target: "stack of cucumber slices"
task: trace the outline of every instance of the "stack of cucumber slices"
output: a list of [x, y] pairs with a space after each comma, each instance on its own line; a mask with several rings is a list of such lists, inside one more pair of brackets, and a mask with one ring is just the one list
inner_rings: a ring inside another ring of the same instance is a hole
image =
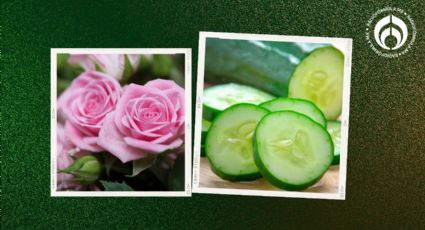
[[303, 190], [316, 183], [324, 175], [331, 165], [339, 164], [341, 123], [335, 119], [341, 114], [342, 101], [343, 57], [340, 51], [330, 46], [326, 46], [315, 49], [299, 63], [291, 75], [288, 88], [288, 97], [279, 97], [254, 87], [235, 83], [219, 84], [204, 90], [201, 154], [207, 158], [212, 170], [223, 179], [231, 181], [251, 181], [263, 177], [276, 187], [287, 190]]

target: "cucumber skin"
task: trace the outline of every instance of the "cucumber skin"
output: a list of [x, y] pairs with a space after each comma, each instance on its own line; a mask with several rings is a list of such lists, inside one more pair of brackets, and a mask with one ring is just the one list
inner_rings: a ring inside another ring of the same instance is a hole
[[[222, 179], [234, 182], [243, 181], [251, 181], [256, 180], [262, 177], [262, 174], [259, 172], [249, 174], [239, 175], [232, 175], [224, 173], [215, 169], [212, 165], [213, 164], [209, 164], [213, 172]], [[208, 156], [207, 154], [207, 158], [208, 160]]]
[[[307, 182], [303, 184], [297, 185], [287, 183], [280, 180], [270, 173], [262, 161], [259, 155], [256, 142], [257, 130], [256, 130], [253, 137], [254, 160], [258, 169], [262, 175], [264, 177], [273, 185], [279, 188], [290, 191], [296, 191], [303, 190], [313, 185], [318, 182], [329, 169], [331, 165], [330, 163], [327, 168], [322, 174], [315, 179], [311, 181]], [[332, 152], [331, 156], [332, 158], [330, 162], [334, 161], [333, 160], [333, 154], [334, 148], [331, 136], [329, 134], [325, 128], [316, 122], [315, 122], [310, 118], [300, 113], [292, 111], [280, 111], [276, 112], [272, 112], [266, 115], [260, 120], [259, 124], [269, 115], [273, 113], [294, 113], [305, 117], [312, 121], [325, 131], [328, 135], [328, 137], [331, 141], [330, 142], [332, 145]]]
[[299, 43], [288, 42], [287, 47], [286, 45], [270, 42], [222, 39], [214, 38], [208, 38], [206, 41], [205, 58], [205, 79], [210, 82], [222, 83], [225, 82], [234, 82], [249, 85], [277, 96], [287, 97], [290, 78], [295, 68], [303, 57], [309, 54], [311, 50], [306, 50], [300, 47]]
[[207, 120], [209, 120], [211, 121], [221, 113], [223, 111], [218, 110], [208, 106], [204, 105], [203, 106], [202, 113], [203, 113], [202, 117]]
[[[284, 100], [298, 101], [302, 101], [306, 102], [310, 104], [314, 107], [319, 111], [321, 115], [322, 121], [323, 124], [317, 122], [313, 120], [315, 122], [325, 127], [326, 129], [327, 125], [327, 121], [325, 116], [321, 110], [315, 104], [309, 100], [301, 98], [276, 98], [262, 103], [258, 106], [265, 108], [266, 109], [268, 108], [262, 107], [265, 105], [274, 101], [285, 99]], [[285, 109], [287, 110], [280, 110], [283, 111], [293, 111], [289, 109]], [[275, 112], [277, 112], [276, 110]], [[296, 112], [295, 110], [294, 112]]]
[[[204, 147], [205, 151], [205, 155], [209, 163], [209, 165], [212, 171], [218, 176], [223, 179], [230, 181], [251, 181], [256, 180], [262, 177], [262, 175], [259, 171], [254, 173], [239, 175], [233, 175], [222, 172], [216, 169], [210, 159], [207, 148], [207, 141], [206, 142], [206, 143]], [[230, 106], [225, 110], [228, 110], [241, 105], [247, 105], [254, 106], [269, 113], [270, 111], [266, 109], [252, 104], [246, 103], [241, 103]], [[214, 125], [215, 120], [212, 121], [209, 131], [210, 130]], [[208, 135], [211, 133], [208, 131], [206, 139], [207, 140], [208, 140]], [[215, 118], [217, 118], [222, 115], [220, 114]]]
[[325, 46], [330, 44], [320, 43], [311, 43], [291, 42], [286, 42], [266, 41], [261, 41], [264, 43], [281, 51], [292, 54], [293, 55], [300, 59], [302, 59], [304, 56], [312, 51], [317, 48]]
[[[300, 65], [302, 61], [308, 57], [315, 51], [319, 49], [324, 49], [331, 48], [335, 50], [341, 55], [342, 55], [343, 59], [345, 58], [343, 53], [338, 49], [335, 47], [331, 45], [325, 45], [321, 47], [319, 47], [313, 50], [304, 56], [300, 61], [299, 65]], [[326, 117], [326, 115], [325, 116], [329, 122], [330, 121], [335, 121], [339, 116], [342, 112], [342, 103], [340, 108], [339, 115], [334, 117]], [[295, 73], [298, 66], [297, 64], [297, 67], [294, 68], [289, 81], [288, 86], [288, 97], [292, 96], [289, 93], [289, 85], [291, 84], [291, 80], [293, 79], [294, 72]], [[309, 100], [308, 98], [305, 99]], [[314, 105], [314, 102], [313, 103]]]
[[[202, 120], [202, 124], [201, 141], [201, 157], [205, 157], [206, 156], [205, 151], [205, 142], [208, 131], [211, 126], [211, 122], [210, 121], [206, 121]], [[208, 122], [208, 128], [206, 131], [204, 128], [204, 122]]]
[[[223, 111], [209, 106], [203, 103], [202, 102], [203, 106], [203, 113], [202, 115], [203, 119], [210, 121], [212, 121], [215, 117]], [[256, 90], [261, 91], [261, 90], [254, 88], [251, 86], [243, 85], [239, 84], [240, 86], [244, 86], [252, 88]], [[220, 86], [218, 85], [210, 87], [210, 88]], [[204, 89], [204, 91], [210, 89], [208, 88], [206, 89]], [[268, 94], [272, 97], [274, 96], [272, 95]], [[260, 92], [263, 93], [267, 93], [265, 92]], [[240, 103], [244, 103], [246, 102], [242, 102]], [[229, 84], [228, 82], [227, 84]], [[239, 102], [238, 104], [240, 104]]]

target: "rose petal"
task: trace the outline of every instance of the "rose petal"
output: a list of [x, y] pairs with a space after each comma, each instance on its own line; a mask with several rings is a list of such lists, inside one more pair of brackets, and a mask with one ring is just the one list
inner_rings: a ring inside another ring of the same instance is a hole
[[114, 119], [115, 111], [106, 116], [105, 121], [104, 119], [104, 124], [99, 133], [99, 137], [97, 143], [105, 149], [118, 158], [124, 163], [130, 161], [139, 159], [144, 157], [148, 154], [144, 152], [144, 151], [130, 146], [125, 143], [124, 139], [124, 135], [120, 131], [115, 124]]
[[95, 137], [83, 137], [84, 142], [91, 145], [96, 145], [97, 143], [97, 139], [99, 138]]
[[82, 133], [69, 122], [66, 122], [65, 127], [65, 131], [68, 137], [72, 143], [81, 149], [93, 152], [99, 152], [103, 151], [103, 149], [95, 143], [94, 144], [90, 138], [87, 140], [90, 142], [85, 142], [87, 141], [86, 136]]
[[170, 80], [159, 79], [155, 79], [150, 81], [145, 84], [146, 87], [153, 87], [157, 88], [161, 90], [171, 89], [176, 88], [180, 88], [174, 81]]
[[171, 139], [175, 137], [175, 136], [172, 132], [168, 132], [170, 133], [167, 133], [159, 137], [152, 141], [151, 142], [155, 144], [162, 144], [166, 143], [171, 140]]
[[179, 147], [183, 142], [181, 139], [177, 139], [172, 142], [169, 144], [157, 144], [136, 139], [129, 137], [125, 137], [124, 140], [128, 145], [141, 149], [147, 152], [154, 153], [161, 153], [165, 151], [165, 150], [172, 149]]
[[127, 104], [132, 98], [136, 98], [142, 95], [143, 93], [143, 87], [139, 85], [133, 84], [131, 84], [126, 86], [120, 100], [118, 102], [116, 106], [115, 114], [115, 124], [121, 133], [128, 135], [130, 134], [128, 129], [121, 122], [122, 117], [124, 117], [126, 113], [126, 110]]

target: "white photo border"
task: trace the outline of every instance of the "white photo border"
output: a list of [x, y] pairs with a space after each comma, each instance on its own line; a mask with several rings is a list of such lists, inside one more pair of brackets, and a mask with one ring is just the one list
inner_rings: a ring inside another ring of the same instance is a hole
[[[54, 197], [190, 197], [192, 192], [191, 189], [192, 181], [191, 183], [192, 167], [191, 163], [192, 157], [192, 135], [191, 118], [192, 106], [191, 102], [192, 94], [191, 96], [192, 67], [191, 65], [192, 57], [190, 48], [51, 48], [51, 187], [51, 196]], [[56, 152], [57, 146], [57, 63], [57, 53], [80, 54], [185, 54], [185, 71], [184, 75], [185, 79], [185, 152], [185, 187], [184, 191], [97, 191], [57, 191], [57, 166], [56, 162], [57, 154]]]
[[[193, 173], [193, 183], [192, 188], [194, 193], [220, 194], [258, 196], [302, 198], [324, 199], [345, 200], [346, 194], [347, 151], [348, 145], [349, 110], [350, 98], [352, 47], [352, 38], [319, 37], [297, 36], [276, 35], [256, 34], [232, 33], [210, 32], [199, 32], [198, 58], [196, 98], [196, 110], [194, 140]], [[204, 81], [205, 45], [207, 38], [235, 39], [240, 40], [253, 40], [291, 42], [331, 43], [343, 51], [345, 57], [344, 64], [343, 101], [341, 120], [341, 133], [339, 183], [338, 193], [295, 192], [283, 191], [272, 191], [240, 189], [208, 188], [199, 186], [201, 147], [202, 108]]]

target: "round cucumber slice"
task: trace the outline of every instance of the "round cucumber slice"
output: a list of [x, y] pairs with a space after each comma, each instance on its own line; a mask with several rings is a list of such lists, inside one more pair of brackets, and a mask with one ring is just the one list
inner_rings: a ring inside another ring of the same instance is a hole
[[232, 83], [228, 83], [226, 84], [218, 85], [210, 87], [204, 90], [203, 107], [203, 117], [208, 120], [212, 120], [222, 111], [231, 106], [235, 104], [242, 103], [247, 103], [257, 105], [263, 102], [270, 100], [274, 98], [274, 96], [262, 91], [255, 88], [249, 86]]
[[341, 125], [340, 121], [332, 121], [328, 122], [327, 130], [331, 136], [334, 146], [334, 158], [332, 164], [333, 165], [338, 165], [340, 162], [340, 149], [341, 129]]
[[260, 106], [267, 109], [272, 112], [278, 111], [289, 110], [301, 113], [311, 118], [311, 119], [325, 127], [327, 126], [327, 121], [324, 115], [320, 109], [316, 105], [310, 101], [304, 99], [290, 98], [277, 98], [260, 104]]
[[232, 181], [248, 181], [257, 179], [261, 177], [253, 158], [253, 145], [252, 140], [257, 124], [269, 111], [263, 108], [250, 104], [243, 103], [229, 107], [216, 117], [211, 126], [206, 138], [205, 150], [207, 158], [213, 171], [221, 178]]
[[316, 183], [328, 169], [333, 159], [333, 144], [329, 133], [320, 125], [301, 113], [290, 111], [280, 111], [268, 114], [261, 120], [257, 126], [254, 138], [254, 156], [255, 162], [261, 173], [271, 183], [277, 187], [287, 190], [302, 190]]
[[320, 48], [316, 49], [303, 59], [301, 63], [297, 66], [292, 75], [289, 85], [289, 97], [300, 98], [304, 98], [309, 100], [316, 104], [323, 112], [328, 120], [335, 120], [340, 115], [342, 107], [343, 80], [344, 56], [337, 48], [330, 46]]

